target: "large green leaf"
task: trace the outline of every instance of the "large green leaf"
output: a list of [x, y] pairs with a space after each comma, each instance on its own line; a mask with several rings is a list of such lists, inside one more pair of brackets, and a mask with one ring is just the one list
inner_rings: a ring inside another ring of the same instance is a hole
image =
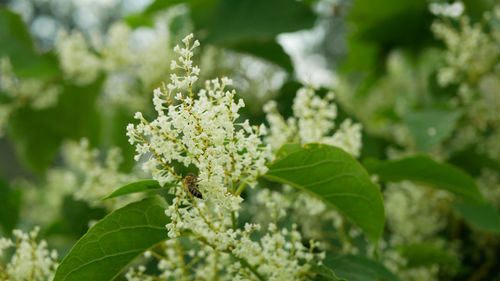
[[162, 0], [155, 0], [140, 14], [136, 14], [128, 17], [126, 21], [133, 26], [137, 26], [142, 24], [147, 25], [151, 23], [150, 17], [157, 12], [175, 5], [184, 3], [189, 5], [194, 23], [197, 30], [203, 30], [211, 43], [217, 43], [232, 44], [239, 42], [254, 40], [273, 39], [278, 33], [291, 32], [303, 29], [311, 28], [314, 24], [316, 17], [310, 6], [300, 1], [276, 0], [272, 1], [262, 0], [241, 0], [237, 1], [231, 0], [192, 0], [186, 1], [172, 0], [168, 1]]
[[447, 265], [451, 265], [455, 266], [458, 265], [458, 261], [446, 251], [429, 244], [421, 243], [412, 244], [399, 246], [399, 249], [403, 257], [406, 258], [407, 263], [406, 266], [412, 268], [410, 267], [414, 267], [429, 266], [434, 264]]
[[262, 0], [241, 0], [237, 1], [231, 0], [198, 0], [182, 1], [174, 0], [170, 1], [156, 0], [149, 5], [142, 13], [129, 16], [125, 21], [132, 26], [149, 25], [153, 22], [151, 18], [156, 12], [181, 3], [185, 3], [190, 7], [191, 17], [195, 26], [195, 33], [200, 35], [201, 43], [208, 43], [257, 56], [281, 66], [288, 72], [292, 72], [293, 68], [290, 58], [275, 40], [277, 34], [311, 28], [314, 24], [316, 17], [310, 6], [300, 1], [276, 0], [272, 1]]
[[489, 232], [494, 233], [500, 235], [500, 216], [497, 210], [489, 203], [475, 203], [458, 202], [454, 205], [457, 210], [465, 220], [468, 223], [473, 227], [481, 231]]
[[109, 195], [103, 198], [104, 200], [125, 195], [130, 194], [142, 192], [154, 191], [166, 188], [169, 188], [178, 185], [167, 183], [162, 187], [156, 180], [141, 180], [139, 181], [127, 184], [119, 188], [114, 191]]
[[11, 231], [15, 228], [17, 224], [19, 219], [19, 215], [22, 201], [22, 193], [20, 189], [12, 189], [8, 183], [1, 178], [0, 179], [0, 226], [3, 231], [5, 235], [10, 235]]
[[58, 69], [57, 62], [54, 58], [47, 55], [40, 55], [35, 52], [32, 40], [28, 31], [20, 16], [8, 10], [4, 10], [0, 9], [0, 58], [4, 56], [8, 56], [12, 64], [17, 75], [24, 77], [46, 78], [51, 77], [58, 73]]
[[84, 86], [79, 86], [68, 84], [63, 85], [64, 90], [59, 97], [57, 106], [41, 110], [36, 110], [28, 106], [23, 107], [13, 113], [9, 120], [8, 129], [8, 134], [12, 141], [21, 160], [33, 171], [42, 174], [52, 161], [61, 143], [65, 139], [72, 139], [77, 140], [83, 137], [91, 137], [96, 135], [93, 129], [97, 128], [93, 118], [96, 114], [95, 107], [95, 102], [100, 90], [102, 78], [92, 84]]
[[327, 145], [315, 144], [308, 144], [300, 147], [296, 144], [286, 144], [277, 152], [278, 158], [269, 165], [269, 170], [263, 177], [275, 181], [291, 185], [310, 193], [336, 208], [360, 227], [372, 241], [376, 243], [383, 233], [385, 219], [383, 202], [380, 190], [371, 181], [369, 176], [361, 165], [350, 154], [339, 148]]
[[161, 198], [156, 196], [132, 203], [111, 213], [94, 225], [74, 246], [58, 267], [53, 281], [79, 281], [83, 280], [104, 281], [112, 280], [132, 261], [146, 250], [167, 239], [167, 232], [164, 226], [170, 221], [165, 215], [166, 202]]
[[411, 135], [415, 141], [419, 150], [423, 152], [427, 152], [432, 148], [450, 135], [455, 126], [455, 123], [460, 116], [460, 113], [455, 111], [442, 109], [428, 109], [426, 110], [408, 112], [403, 118], [408, 128]]
[[400, 281], [399, 278], [378, 262], [362, 256], [352, 255], [345, 255], [343, 256], [329, 256], [324, 260], [324, 264], [329, 268], [334, 269], [335, 275], [349, 281]]
[[304, 3], [299, 1], [279, 0], [270, 1], [264, 0], [220, 0], [209, 23], [208, 29], [210, 30], [209, 41], [213, 43], [228, 43], [259, 39], [268, 39], [273, 38], [280, 33], [296, 31], [313, 27], [316, 17], [309, 6]]
[[440, 189], [443, 189], [453, 193], [464, 200], [470, 202], [480, 202], [484, 200], [474, 180], [469, 175], [457, 168], [451, 165], [437, 162], [428, 156], [424, 155], [418, 155], [410, 157], [382, 162], [371, 162], [366, 165], [369, 171], [373, 174], [377, 174], [382, 181], [391, 181], [395, 182], [407, 180], [423, 184]]

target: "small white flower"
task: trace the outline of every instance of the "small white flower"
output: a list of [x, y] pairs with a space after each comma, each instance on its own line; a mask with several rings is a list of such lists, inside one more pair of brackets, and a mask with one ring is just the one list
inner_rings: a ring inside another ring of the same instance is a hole
[[38, 243], [36, 241], [40, 228], [36, 226], [31, 232], [25, 233], [20, 230], [14, 230], [13, 233], [15, 240], [0, 238], [0, 257], [2, 257], [4, 249], [15, 247], [15, 251], [10, 258], [10, 261], [6, 264], [5, 271], [1, 272], [3, 277], [7, 277], [7, 280], [52, 280], [56, 269], [58, 265], [57, 260], [57, 255], [55, 251], [49, 251], [47, 248], [47, 243], [43, 240]]
[[265, 138], [266, 142], [271, 144], [272, 148], [276, 150], [284, 144], [290, 142], [308, 143], [313, 142], [323, 143], [338, 146], [358, 158], [361, 148], [361, 124], [353, 124], [351, 120], [347, 119], [341, 124], [339, 129], [335, 130], [335, 119], [337, 115], [337, 108], [333, 101], [334, 95], [331, 91], [323, 98], [315, 95], [314, 90], [309, 88], [301, 88], [297, 92], [293, 105], [293, 111], [294, 115], [286, 120], [278, 112], [276, 102], [272, 101], [268, 103], [264, 106], [264, 111], [270, 127], [269, 133]]

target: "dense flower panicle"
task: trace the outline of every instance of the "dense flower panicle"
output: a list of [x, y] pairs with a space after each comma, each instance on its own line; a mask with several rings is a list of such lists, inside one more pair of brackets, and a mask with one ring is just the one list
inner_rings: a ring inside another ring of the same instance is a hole
[[446, 152], [461, 150], [472, 145], [476, 146], [479, 140], [484, 145], [477, 145], [479, 151], [500, 160], [500, 147], [498, 140], [500, 133], [497, 126], [500, 121], [500, 103], [498, 97], [498, 88], [500, 84], [500, 30], [497, 25], [500, 20], [500, 5], [496, 5], [492, 11], [485, 12], [481, 22], [473, 23], [466, 15], [460, 16], [456, 25], [449, 21], [441, 20], [433, 23], [432, 30], [437, 38], [442, 40], [446, 44], [446, 49], [443, 54], [444, 58], [444, 64], [439, 70], [437, 79], [441, 86], [447, 86], [451, 84], [458, 86], [457, 96], [450, 100], [450, 104], [463, 112], [463, 117], [457, 129], [455, 135], [450, 141]]
[[[297, 225], [293, 225], [291, 231], [285, 228], [280, 231], [275, 224], [269, 224], [267, 234], [258, 242], [252, 241], [248, 235], [243, 236], [233, 252], [236, 256], [244, 258], [269, 280], [277, 281], [296, 280], [303, 280], [307, 275], [311, 268], [312, 262], [319, 259], [320, 260], [324, 259], [325, 253], [314, 254], [314, 250], [318, 248], [320, 244], [313, 240], [309, 241], [311, 246], [307, 249], [302, 243], [302, 237], [296, 229]], [[242, 280], [246, 280], [241, 275], [237, 274]]]
[[193, 84], [198, 80], [199, 68], [192, 63], [193, 49], [199, 45], [197, 40], [191, 44], [192, 34], [184, 39], [185, 47], [176, 46], [174, 50], [180, 55], [178, 61], [173, 61], [171, 65], [172, 69], [183, 69], [185, 76], [171, 75], [171, 82], [162, 89], [155, 89], [153, 100], [158, 117], [149, 123], [139, 111], [135, 116], [141, 123], [127, 126], [127, 134], [131, 143], [136, 145], [136, 161], [145, 155], [147, 160], [143, 164], [143, 169], [153, 175], [162, 185], [167, 182], [179, 182], [183, 178], [173, 170], [173, 163], [179, 163], [187, 167], [191, 165], [197, 166], [200, 190], [206, 197], [217, 200], [228, 208], [235, 210], [241, 198], [232, 194], [234, 185], [243, 181], [251, 186], [255, 186], [257, 176], [266, 172], [265, 164], [271, 157], [270, 148], [264, 145], [259, 136], [264, 132], [263, 127], [251, 127], [248, 122], [238, 123], [238, 111], [245, 105], [242, 99], [235, 101], [235, 91], [225, 90], [226, 86], [231, 84], [231, 80], [225, 77], [205, 82], [205, 87], [195, 94]]
[[[312, 264], [325, 258], [325, 252], [315, 253], [320, 244], [313, 240], [309, 241], [310, 247], [305, 247], [302, 243], [303, 238], [294, 224], [290, 230], [286, 229], [278, 230], [276, 225], [271, 223], [268, 227], [267, 232], [258, 242], [250, 238], [252, 232], [260, 230], [260, 225], [246, 224], [244, 229], [229, 230], [219, 234], [219, 246], [210, 243], [215, 242], [202, 239], [202, 245], [195, 250], [186, 251], [180, 242], [179, 238], [167, 240], [164, 245], [164, 249], [160, 252], [151, 251], [145, 254], [146, 258], [153, 256], [159, 259], [158, 268], [161, 273], [158, 277], [162, 280], [183, 280], [192, 276], [195, 280], [208, 279], [215, 276], [220, 280], [258, 280], [248, 266], [243, 266], [239, 261], [235, 261], [231, 256], [234, 256], [243, 260], [260, 275], [269, 280], [276, 281], [303, 280], [309, 275]], [[131, 268], [127, 274], [127, 279], [131, 281], [158, 280], [145, 273], [145, 268], [140, 266], [136, 268]], [[193, 244], [200, 243], [194, 238], [184, 238], [189, 239], [189, 243]], [[227, 247], [219, 247], [222, 243], [227, 243]]]
[[0, 262], [0, 279], [7, 281], [20, 281], [24, 280], [41, 281], [52, 280], [56, 269], [58, 265], [57, 260], [57, 254], [54, 249], [52, 252], [47, 249], [47, 243], [43, 240], [37, 244], [36, 239], [40, 228], [36, 227], [31, 232], [25, 233], [19, 230], [14, 230], [13, 232], [14, 240], [4, 238], [0, 238], [0, 257], [4, 256], [4, 250], [10, 248], [15, 248], [15, 251], [10, 258], [10, 262], [4, 267]]
[[[135, 116], [141, 123], [127, 126], [127, 133], [130, 142], [136, 146], [136, 160], [145, 159], [141, 167], [162, 184], [167, 182], [182, 184], [185, 176], [175, 170], [174, 165], [193, 166], [197, 168], [197, 187], [203, 195], [203, 199], [194, 198], [184, 187], [172, 188], [175, 197], [165, 212], [172, 222], [166, 225], [171, 240], [166, 245], [165, 259], [161, 258], [159, 269], [164, 273], [159, 277], [181, 279], [193, 274], [198, 277], [217, 276], [223, 280], [253, 280], [256, 273], [249, 270], [248, 264], [269, 280], [299, 280], [308, 273], [311, 261], [322, 257], [312, 253], [317, 246], [317, 242], [311, 242], [311, 248], [304, 247], [297, 229], [279, 231], [274, 224], [261, 240], [254, 241], [249, 235], [261, 229], [260, 225], [247, 223], [244, 229], [236, 229], [237, 212], [243, 199], [239, 196], [246, 185], [255, 186], [258, 176], [267, 170], [265, 163], [272, 160], [271, 146], [265, 146], [260, 137], [266, 134], [265, 126], [251, 126], [248, 121], [240, 122], [238, 112], [244, 105], [243, 100], [235, 100], [235, 91], [225, 90], [232, 80], [224, 78], [207, 81], [202, 89], [194, 91], [200, 70], [192, 63], [193, 51], [199, 44], [197, 40], [192, 42], [193, 35], [189, 35], [183, 40], [185, 47], [176, 46], [174, 51], [181, 56], [170, 64], [173, 70], [183, 70], [184, 75], [171, 74], [171, 83], [154, 91], [153, 101], [157, 116], [153, 121], [147, 121], [139, 111]], [[178, 237], [184, 232], [189, 232], [194, 240], [203, 245], [194, 258], [191, 252], [190, 260], [200, 261], [187, 272], [182, 255], [177, 249]], [[141, 268], [128, 272], [129, 281], [146, 275]], [[248, 265], [234, 264], [234, 257], [244, 259]]]
[[323, 98], [316, 95], [313, 89], [309, 88], [300, 88], [293, 103], [293, 115], [286, 120], [278, 112], [276, 102], [272, 101], [265, 105], [266, 118], [270, 126], [269, 133], [265, 138], [266, 142], [272, 145], [275, 150], [287, 142], [295, 142], [304, 143], [317, 142], [337, 146], [345, 150], [350, 153], [355, 157], [359, 156], [361, 145], [361, 125], [353, 122], [349, 119], [344, 120], [334, 134], [335, 124], [335, 120], [337, 116], [337, 108], [333, 101], [334, 97], [334, 93], [329, 93]]
[[[342, 234], [338, 236], [344, 241], [341, 241], [341, 252], [345, 254], [359, 254], [358, 249], [351, 241], [342, 238], [346, 236], [354, 239], [363, 238], [363, 234], [357, 226], [347, 223], [339, 212], [329, 207], [321, 200], [311, 195], [298, 192], [290, 186], [284, 185], [281, 191], [271, 191], [267, 189], [257, 190], [254, 196], [251, 197], [246, 206], [255, 217], [255, 221], [262, 225], [267, 225], [270, 223], [278, 224], [287, 221], [296, 221], [301, 231], [302, 240], [313, 239], [323, 242], [320, 249], [328, 249], [331, 245], [322, 241], [329, 241], [332, 227], [337, 232]], [[339, 250], [337, 244], [334, 249]]]
[[459, 19], [460, 25], [459, 31], [449, 23], [438, 21], [433, 23], [432, 30], [438, 39], [443, 40], [446, 45], [447, 49], [444, 55], [447, 65], [440, 69], [438, 75], [438, 81], [442, 86], [446, 86], [452, 83], [460, 83], [465, 80], [473, 84], [477, 83], [479, 78], [486, 73], [490, 72], [498, 61], [500, 54], [499, 44], [500, 44], [499, 38], [484, 32], [484, 26], [479, 23], [471, 25], [469, 17], [463, 16]]

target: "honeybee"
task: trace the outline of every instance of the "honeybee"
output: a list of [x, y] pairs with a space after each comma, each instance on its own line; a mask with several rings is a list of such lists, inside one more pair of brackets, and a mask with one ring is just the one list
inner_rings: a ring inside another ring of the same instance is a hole
[[185, 188], [194, 196], [198, 198], [203, 199], [202, 193], [197, 189], [199, 180], [198, 180], [197, 176], [191, 173], [189, 173], [184, 179], [183, 184], [184, 188]]

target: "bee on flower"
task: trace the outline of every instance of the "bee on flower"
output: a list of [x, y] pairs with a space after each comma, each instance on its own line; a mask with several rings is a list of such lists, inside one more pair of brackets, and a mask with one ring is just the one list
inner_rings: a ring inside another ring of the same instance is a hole
[[184, 179], [183, 184], [184, 188], [192, 195], [198, 198], [203, 199], [203, 195], [202, 194], [198, 189], [198, 183], [199, 181], [196, 175], [189, 173]]

